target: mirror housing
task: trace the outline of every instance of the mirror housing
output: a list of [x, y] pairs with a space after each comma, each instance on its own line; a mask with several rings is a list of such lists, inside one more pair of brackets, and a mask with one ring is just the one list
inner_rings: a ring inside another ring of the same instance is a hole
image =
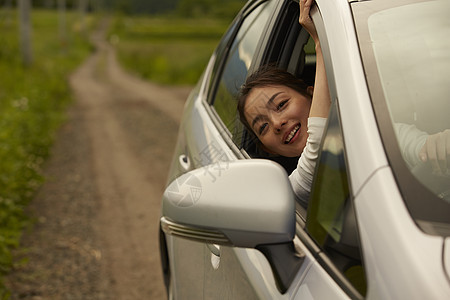
[[292, 241], [295, 233], [295, 200], [287, 174], [281, 166], [269, 160], [253, 159], [230, 162], [222, 162], [191, 171], [182, 175], [167, 186], [163, 196], [161, 225], [164, 233], [207, 243], [240, 247], [252, 248], [261, 245], [286, 243]]

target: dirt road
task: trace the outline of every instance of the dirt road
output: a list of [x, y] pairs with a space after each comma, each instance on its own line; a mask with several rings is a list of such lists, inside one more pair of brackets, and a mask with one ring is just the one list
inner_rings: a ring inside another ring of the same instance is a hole
[[190, 88], [165, 88], [145, 82], [124, 72], [118, 65], [113, 49], [104, 39], [100, 31], [92, 39], [98, 50], [71, 76], [70, 83], [77, 101], [69, 111], [69, 119], [60, 131], [45, 170], [47, 181], [31, 204], [29, 210], [38, 220], [35, 227], [23, 237], [23, 245], [29, 250], [23, 255], [29, 258], [29, 263], [18, 267], [6, 281], [13, 294], [13, 299], [166, 299], [160, 268], [158, 248], [158, 225], [160, 202], [171, 158], [183, 105]]

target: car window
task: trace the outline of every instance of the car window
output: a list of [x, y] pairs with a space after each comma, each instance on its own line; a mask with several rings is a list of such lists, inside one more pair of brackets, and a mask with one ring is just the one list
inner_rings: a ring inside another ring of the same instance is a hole
[[237, 112], [237, 104], [236, 100], [240, 87], [244, 82], [253, 59], [257, 50], [258, 42], [263, 34], [265, 26], [271, 15], [276, 2], [274, 1], [266, 1], [252, 10], [244, 19], [231, 46], [219, 80], [215, 88], [216, 90], [212, 100], [214, 109], [217, 113], [228, 130], [228, 133], [232, 138], [236, 145], [241, 145], [243, 127], [239, 120]]
[[[450, 229], [450, 187], [449, 172], [445, 160], [444, 138], [450, 136], [450, 119], [448, 115], [450, 104], [447, 97], [450, 93], [450, 22], [448, 15], [450, 8], [450, 2], [445, 0], [433, 1], [394, 1], [384, 0], [352, 3], [352, 10], [354, 15], [358, 38], [370, 94], [386, 153], [404, 199], [411, 215], [422, 230], [430, 234], [447, 236]], [[421, 150], [428, 137], [434, 134], [440, 134], [430, 138], [427, 152], [432, 157], [437, 155], [441, 166], [436, 162], [433, 169], [433, 161], [424, 162], [420, 157]]]
[[331, 109], [326, 130], [320, 152], [310, 199], [308, 209], [306, 224], [307, 231], [321, 249], [345, 278], [349, 281], [358, 292], [364, 295], [366, 290], [366, 283], [360, 253], [360, 247], [354, 210], [349, 184], [346, 164], [344, 142], [341, 130], [336, 100]]

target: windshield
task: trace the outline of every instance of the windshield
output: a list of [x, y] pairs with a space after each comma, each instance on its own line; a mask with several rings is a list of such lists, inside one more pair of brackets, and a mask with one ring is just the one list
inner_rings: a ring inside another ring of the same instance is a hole
[[[354, 3], [352, 7], [366, 75], [371, 96], [388, 157], [403, 195], [413, 216], [418, 223], [426, 221], [447, 227], [445, 236], [449, 234], [450, 204], [450, 54], [450, 1], [445, 0], [429, 1], [387, 1], [382, 0]], [[441, 159], [432, 160], [436, 156]]]

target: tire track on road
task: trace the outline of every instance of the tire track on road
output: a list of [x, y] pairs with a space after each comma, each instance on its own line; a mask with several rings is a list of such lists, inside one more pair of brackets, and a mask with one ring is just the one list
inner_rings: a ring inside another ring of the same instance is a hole
[[[139, 158], [130, 139], [130, 134], [137, 134], [124, 128], [120, 118], [127, 120], [127, 115], [135, 104], [148, 113], [139, 117], [148, 119], [142, 122], [159, 121], [153, 117], [161, 112], [172, 120], [169, 133], [175, 142], [176, 129], [182, 110], [183, 99], [169, 90], [143, 81], [124, 72], [118, 65], [113, 48], [98, 35], [94, 40], [98, 50], [71, 78], [71, 83], [80, 104], [85, 108], [88, 132], [92, 145], [94, 170], [100, 208], [97, 231], [102, 235], [105, 245], [103, 253], [106, 271], [111, 277], [110, 281], [119, 299], [164, 299], [165, 295], [159, 259], [158, 236], [158, 227], [162, 187], [146, 180], [152, 170], [157, 172], [161, 183], [165, 179], [170, 157], [166, 157], [165, 166], [156, 167], [161, 161], [152, 161], [150, 152], [145, 165]], [[150, 123], [148, 127], [140, 130], [158, 130], [159, 124]], [[164, 131], [152, 135], [156, 137], [168, 134], [166, 125]], [[156, 139], [151, 147], [158, 147], [160, 143]], [[173, 147], [164, 151], [172, 153]], [[107, 65], [102, 69], [104, 61]]]
[[8, 280], [12, 291], [12, 299], [92, 299], [166, 299], [160, 266], [158, 239], [160, 202], [176, 139], [179, 121], [189, 88], [167, 88], [146, 82], [123, 71], [117, 62], [113, 47], [104, 40], [107, 24], [103, 28], [94, 34], [92, 40], [97, 50], [71, 75], [70, 82], [76, 100], [69, 112], [69, 120], [60, 131], [45, 173], [48, 179], [30, 206], [33, 214], [39, 221], [33, 230], [24, 236], [23, 245], [31, 249], [28, 254], [30, 263], [14, 272]]

